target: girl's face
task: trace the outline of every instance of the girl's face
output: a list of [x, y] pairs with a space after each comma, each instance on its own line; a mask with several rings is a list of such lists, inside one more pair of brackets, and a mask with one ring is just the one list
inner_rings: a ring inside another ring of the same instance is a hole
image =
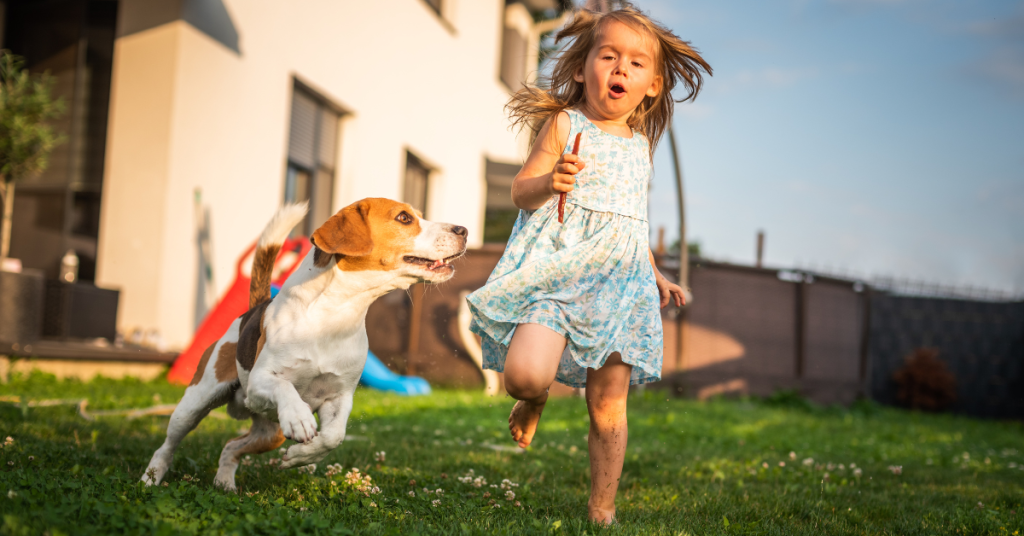
[[583, 70], [574, 75], [575, 81], [584, 83], [587, 105], [591, 110], [607, 119], [626, 120], [644, 98], [658, 96], [663, 81], [656, 63], [657, 57], [654, 40], [617, 21], [609, 21], [602, 24], [596, 42], [588, 55]]

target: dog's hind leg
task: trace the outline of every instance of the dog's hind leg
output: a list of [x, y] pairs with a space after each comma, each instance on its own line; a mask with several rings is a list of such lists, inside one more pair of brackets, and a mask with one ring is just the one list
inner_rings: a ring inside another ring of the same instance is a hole
[[215, 485], [228, 491], [237, 492], [235, 481], [235, 476], [241, 457], [246, 454], [258, 454], [275, 449], [285, 442], [285, 438], [278, 424], [255, 413], [252, 419], [252, 425], [247, 433], [228, 442], [225, 446], [220, 457], [219, 468], [214, 481]]
[[228, 402], [238, 388], [238, 381], [215, 383], [211, 377], [209, 382], [203, 382], [189, 387], [173, 412], [168, 425], [166, 438], [163, 444], [154, 454], [142, 478], [147, 485], [159, 484], [170, 467], [175, 450], [185, 436], [195, 428], [198, 424], [211, 410]]

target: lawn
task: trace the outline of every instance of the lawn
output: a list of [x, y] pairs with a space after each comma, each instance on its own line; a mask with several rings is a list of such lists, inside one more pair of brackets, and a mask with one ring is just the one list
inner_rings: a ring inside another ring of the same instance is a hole
[[[101, 414], [105, 411], [175, 403], [183, 389], [160, 382], [97, 380], [91, 382], [61, 381], [37, 373], [0, 386], [0, 439], [12, 437], [0, 450], [0, 534], [223, 533], [252, 534], [722, 534], [1019, 534], [1024, 532], [1024, 427], [1019, 423], [993, 422], [861, 405], [849, 410], [813, 407], [789, 395], [774, 399], [702, 402], [667, 398], [658, 391], [638, 392], [630, 398], [630, 443], [618, 500], [618, 526], [606, 529], [585, 522], [589, 475], [585, 436], [589, 420], [581, 398], [551, 400], [532, 448], [518, 453], [507, 436], [506, 419], [512, 400], [463, 391], [441, 391], [426, 397], [410, 398], [359, 389], [346, 442], [312, 471], [277, 470], [277, 451], [245, 460], [238, 473], [239, 496], [216, 490], [211, 484], [222, 444], [246, 426], [218, 410], [184, 441], [163, 487], [147, 488], [137, 482], [154, 449], [162, 442], [167, 416]], [[92, 420], [83, 419], [73, 405], [33, 406], [31, 400], [88, 398]]]

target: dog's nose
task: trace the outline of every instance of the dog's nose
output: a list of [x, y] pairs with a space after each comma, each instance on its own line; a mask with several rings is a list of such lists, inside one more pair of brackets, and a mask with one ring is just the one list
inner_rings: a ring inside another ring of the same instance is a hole
[[464, 237], [468, 237], [468, 231], [466, 227], [460, 226], [452, 226], [451, 232], [457, 235]]

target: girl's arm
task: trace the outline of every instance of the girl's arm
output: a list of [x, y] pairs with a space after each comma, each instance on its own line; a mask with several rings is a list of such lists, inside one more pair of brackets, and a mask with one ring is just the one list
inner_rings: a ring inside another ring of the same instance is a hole
[[556, 117], [548, 120], [541, 129], [526, 161], [514, 180], [511, 193], [514, 204], [520, 209], [535, 210], [542, 207], [554, 194], [573, 191], [574, 175], [585, 167], [584, 162], [576, 155], [562, 153], [567, 142], [570, 128], [570, 120], [567, 112], [560, 112]]
[[676, 306], [681, 306], [686, 303], [683, 289], [678, 285], [667, 280], [657, 267], [652, 251], [649, 250], [649, 260], [653, 269], [660, 297], [660, 306], [665, 307], [671, 299], [675, 302]]

